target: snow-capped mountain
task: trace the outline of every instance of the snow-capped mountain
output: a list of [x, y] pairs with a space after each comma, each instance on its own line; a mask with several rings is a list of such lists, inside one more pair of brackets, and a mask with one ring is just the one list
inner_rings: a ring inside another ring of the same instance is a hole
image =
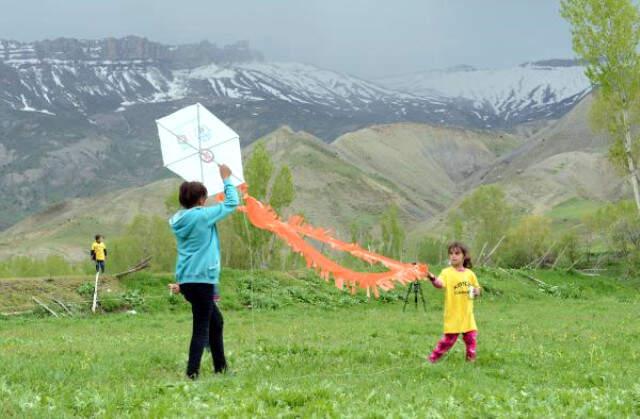
[[415, 95], [439, 98], [444, 101], [458, 100], [458, 104], [477, 117], [477, 123], [488, 128], [495, 127], [501, 128], [540, 119], [554, 119], [560, 117], [591, 91], [591, 85], [584, 73], [584, 67], [571, 60], [550, 60], [523, 64], [516, 67], [491, 70], [482, 70], [467, 66], [460, 66], [440, 71], [432, 71], [385, 78], [377, 81], [388, 88], [411, 93]]
[[[464, 66], [442, 71], [436, 71], [386, 78], [375, 83], [306, 64], [263, 62], [261, 55], [242, 43], [221, 48], [209, 43], [175, 46], [166, 46], [135, 37], [94, 41], [63, 39], [30, 43], [0, 41], [0, 104], [14, 110], [39, 112], [52, 115], [62, 112], [77, 112], [87, 116], [102, 112], [122, 111], [135, 105], [198, 99], [212, 104], [229, 103], [257, 108], [261, 101], [276, 109], [281, 105], [297, 106], [309, 113], [372, 123], [404, 121], [435, 123], [467, 127], [507, 129], [521, 123], [539, 119], [554, 119], [561, 116], [591, 90], [582, 67], [573, 62], [553, 61], [531, 63], [509, 69], [479, 70]], [[339, 128], [330, 132], [312, 132], [329, 140], [344, 131]], [[286, 115], [281, 122], [307, 129], [305, 120], [293, 121]]]
[[[164, 46], [139, 38], [131, 37], [120, 40], [90, 41], [60, 40], [37, 43], [0, 42], [0, 104], [19, 111], [30, 111], [53, 115], [63, 112], [77, 112], [87, 116], [102, 112], [124, 111], [130, 106], [198, 99], [213, 104], [226, 104], [257, 106], [262, 103], [299, 106], [308, 112], [323, 113], [334, 117], [358, 120], [365, 120], [369, 123], [406, 120], [464, 125], [466, 116], [449, 106], [447, 102], [424, 95], [416, 96], [391, 90], [357, 78], [305, 64], [265, 62], [245, 45], [221, 49], [209, 44], [204, 49], [208, 56], [206, 60], [196, 60], [203, 54], [184, 57], [183, 49], [194, 46]], [[284, 117], [282, 123], [297, 124]], [[314, 132], [326, 138], [321, 132]]]

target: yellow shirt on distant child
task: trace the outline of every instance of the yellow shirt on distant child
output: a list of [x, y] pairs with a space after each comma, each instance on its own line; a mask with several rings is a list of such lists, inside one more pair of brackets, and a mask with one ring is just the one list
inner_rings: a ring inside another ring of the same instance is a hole
[[479, 284], [476, 276], [473, 271], [465, 268], [464, 271], [459, 271], [452, 267], [443, 269], [438, 277], [443, 283], [443, 288], [445, 293], [444, 316], [444, 333], [463, 333], [477, 329], [473, 311], [473, 300], [469, 296], [469, 285], [479, 289]]
[[100, 242], [100, 243], [94, 241], [91, 247], [91, 250], [94, 251], [96, 261], [104, 261], [105, 259], [105, 252], [106, 246], [104, 242]]

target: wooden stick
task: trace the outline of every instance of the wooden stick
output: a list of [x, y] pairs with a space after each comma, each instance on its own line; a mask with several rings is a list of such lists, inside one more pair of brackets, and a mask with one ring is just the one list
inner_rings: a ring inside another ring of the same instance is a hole
[[116, 274], [113, 276], [119, 279], [129, 274], [148, 268], [150, 265], [150, 261], [153, 257], [149, 256], [140, 261], [135, 265], [131, 267], [127, 270]]
[[565, 246], [562, 250], [557, 256], [555, 261], [554, 262], [551, 267], [551, 269], [555, 269], [556, 266], [559, 261], [568, 247], [569, 246]]
[[62, 307], [68, 314], [72, 316], [73, 314], [73, 312], [61, 301], [54, 297], [52, 297], [52, 300]]
[[582, 270], [575, 270], [575, 272], [585, 276], [594, 277], [600, 276], [600, 274], [594, 272], [590, 272]]
[[482, 256], [486, 247], [488, 243], [489, 242], [484, 242], [484, 243], [480, 251], [477, 259], [479, 263], [482, 259]]
[[530, 275], [524, 273], [520, 271], [517, 271], [519, 275], [520, 275], [534, 282], [539, 285], [547, 287], [551, 286], [550, 285]]
[[484, 259], [483, 261], [483, 265], [484, 264], [489, 261], [490, 258], [493, 254], [498, 248], [502, 242], [506, 237], [504, 234], [497, 243]]
[[36, 297], [32, 296], [32, 299], [39, 305], [45, 309], [54, 316], [57, 317], [59, 317], [57, 313], [50, 308], [45, 304], [37, 299]]
[[92, 312], [95, 313], [97, 304], [98, 290], [98, 284], [100, 272], [98, 271], [96, 274], [95, 278], [95, 282], [93, 299], [92, 308]]
[[31, 313], [33, 313], [33, 310], [26, 310], [24, 311], [6, 312], [0, 312], [0, 315], [5, 316], [13, 316]]
[[564, 271], [568, 272], [571, 271], [576, 264], [582, 260], [582, 256], [580, 257], [578, 257], [571, 266]]
[[555, 240], [544, 255], [543, 253], [543, 255], [538, 262], [535, 267], [538, 268], [539, 268], [542, 263], [544, 262], [545, 258], [549, 255], [556, 243]]
[[538, 268], [540, 265], [551, 251], [557, 242], [555, 240], [553, 243], [548, 249], [541, 257], [533, 259], [530, 263], [525, 266], [524, 268]]

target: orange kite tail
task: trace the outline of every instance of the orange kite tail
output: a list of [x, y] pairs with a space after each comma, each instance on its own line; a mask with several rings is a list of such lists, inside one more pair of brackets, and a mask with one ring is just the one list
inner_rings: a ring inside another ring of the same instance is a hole
[[[346, 243], [332, 237], [327, 230], [317, 228], [305, 223], [301, 216], [292, 216], [285, 222], [280, 219], [272, 208], [245, 193], [244, 198], [246, 204], [238, 209], [245, 213], [249, 221], [257, 228], [271, 232], [279, 237], [294, 251], [302, 255], [305, 259], [308, 267], [313, 268], [324, 279], [328, 281], [332, 276], [336, 286], [341, 289], [346, 285], [353, 293], [358, 288], [373, 289], [375, 297], [379, 297], [379, 289], [386, 290], [392, 289], [396, 283], [406, 284], [419, 279], [424, 279], [428, 273], [428, 265], [420, 264], [404, 263], [366, 250], [354, 243]], [[369, 263], [380, 263], [388, 269], [386, 272], [370, 273], [354, 271], [342, 266], [328, 258], [310, 244], [304, 240], [305, 236], [329, 245], [332, 249], [347, 252], [356, 257]]]

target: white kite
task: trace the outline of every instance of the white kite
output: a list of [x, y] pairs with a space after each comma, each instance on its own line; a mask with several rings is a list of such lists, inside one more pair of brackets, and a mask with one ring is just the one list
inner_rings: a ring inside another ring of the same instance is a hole
[[226, 164], [233, 172], [232, 183], [236, 186], [244, 183], [240, 143], [238, 134], [212, 114], [202, 105], [198, 103], [179, 110], [156, 121], [160, 140], [164, 166], [185, 180], [202, 182], [206, 187], [210, 197], [224, 190], [223, 184], [217, 169], [217, 165]]

